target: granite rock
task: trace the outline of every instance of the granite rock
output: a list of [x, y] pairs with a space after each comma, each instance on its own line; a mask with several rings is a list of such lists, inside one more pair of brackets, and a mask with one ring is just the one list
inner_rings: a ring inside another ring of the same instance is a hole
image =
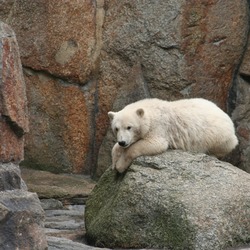
[[23, 135], [28, 132], [28, 115], [26, 93], [26, 89], [23, 76], [21, 63], [19, 55], [19, 50], [15, 34], [9, 26], [2, 22], [0, 22], [0, 76], [1, 74], [0, 83], [0, 156], [0, 160], [6, 162], [13, 161], [19, 163], [24, 157], [24, 139]]
[[109, 169], [103, 174], [86, 203], [85, 215], [86, 235], [89, 243], [98, 246], [112, 248], [153, 248], [203, 250], [208, 249], [219, 250], [246, 244], [250, 242], [250, 196], [249, 192], [250, 186], [250, 175], [228, 163], [220, 161], [204, 154], [195, 154], [179, 151], [169, 151], [164, 154], [152, 157], [141, 157], [135, 160], [126, 173], [122, 175], [113, 170]]
[[35, 193], [31, 193], [20, 189], [21, 190], [17, 190], [1, 191], [0, 200], [0, 218], [1, 222], [0, 231], [0, 248], [8, 250], [17, 249], [21, 249], [25, 250], [32, 249], [44, 250], [47, 249], [47, 240], [45, 236], [44, 226], [43, 222], [45, 218], [39, 199]]

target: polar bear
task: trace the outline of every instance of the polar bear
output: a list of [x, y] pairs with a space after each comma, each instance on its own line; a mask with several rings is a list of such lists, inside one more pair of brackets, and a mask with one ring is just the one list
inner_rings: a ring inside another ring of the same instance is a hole
[[153, 98], [155, 99], [144, 99], [128, 105], [119, 112], [108, 112], [112, 129], [117, 138], [117, 142], [112, 149], [112, 168], [121, 173], [127, 169], [135, 158], [144, 155], [150, 156], [162, 153], [168, 149], [181, 149], [186, 151], [207, 153], [214, 155], [219, 158], [224, 156], [234, 149], [238, 143], [233, 123], [228, 115], [224, 112], [212, 102], [201, 98], [185, 99], [171, 102]]

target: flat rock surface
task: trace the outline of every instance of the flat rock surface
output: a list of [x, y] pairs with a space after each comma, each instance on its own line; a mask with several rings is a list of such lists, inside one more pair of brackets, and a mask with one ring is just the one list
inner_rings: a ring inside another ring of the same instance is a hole
[[88, 196], [94, 187], [96, 183], [88, 177], [83, 175], [55, 174], [46, 171], [42, 171], [25, 168], [21, 168], [21, 174], [23, 179], [28, 187], [29, 191], [37, 193], [40, 199], [45, 198], [50, 199], [48, 198], [53, 198], [58, 199], [66, 203], [78, 203], [82, 204]]

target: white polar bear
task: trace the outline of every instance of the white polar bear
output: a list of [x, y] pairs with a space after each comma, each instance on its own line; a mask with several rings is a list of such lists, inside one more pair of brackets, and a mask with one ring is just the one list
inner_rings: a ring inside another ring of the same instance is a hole
[[128, 105], [119, 112], [107, 112], [111, 122], [112, 130], [117, 137], [117, 141], [112, 150], [112, 167], [122, 173], [127, 169], [134, 159], [142, 155], [154, 155], [162, 153], [169, 148], [174, 149], [180, 149], [188, 151], [208, 153], [219, 157], [223, 157], [235, 148], [238, 143], [233, 123], [228, 115], [213, 103], [207, 100], [199, 98], [187, 99], [171, 102], [158, 99], [145, 99]]

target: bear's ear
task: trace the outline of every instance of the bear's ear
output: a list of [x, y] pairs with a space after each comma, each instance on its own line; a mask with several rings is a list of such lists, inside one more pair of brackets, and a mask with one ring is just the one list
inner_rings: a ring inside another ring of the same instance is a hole
[[112, 121], [115, 115], [115, 112], [110, 111], [109, 113], [108, 111], [108, 115], [111, 122]]
[[141, 108], [137, 110], [136, 113], [139, 117], [143, 117], [144, 113], [144, 110]]

